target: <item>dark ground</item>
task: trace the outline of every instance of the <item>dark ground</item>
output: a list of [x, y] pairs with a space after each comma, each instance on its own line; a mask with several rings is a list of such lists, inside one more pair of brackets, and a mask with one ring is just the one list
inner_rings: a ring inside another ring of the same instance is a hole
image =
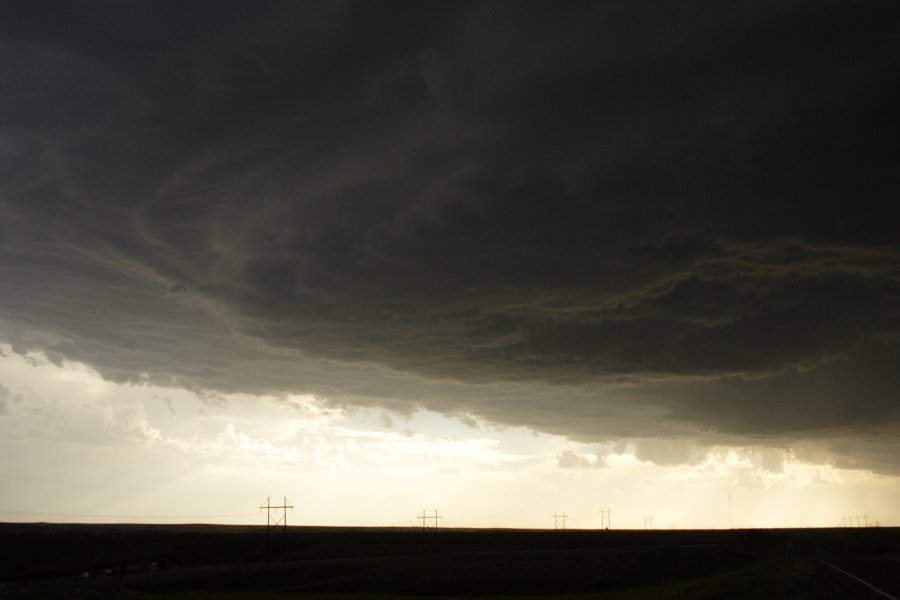
[[900, 565], [900, 528], [840, 529], [686, 531], [571, 531], [446, 529], [437, 532], [400, 528], [288, 528], [286, 552], [282, 537], [273, 535], [267, 552], [265, 527], [204, 526], [0, 524], [0, 597], [145, 598], [315, 598], [470, 597], [523, 596], [605, 598], [837, 598], [862, 597], [821, 560], [858, 570], [894, 596]]

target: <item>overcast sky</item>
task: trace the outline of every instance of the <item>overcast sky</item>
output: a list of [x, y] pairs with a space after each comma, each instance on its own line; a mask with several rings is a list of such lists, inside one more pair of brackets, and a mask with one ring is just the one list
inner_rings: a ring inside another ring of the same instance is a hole
[[[546, 526], [544, 513], [583, 503], [587, 527], [600, 503], [640, 503], [669, 485], [671, 519], [690, 526], [726, 526], [697, 503], [712, 490], [751, 489], [761, 514], [745, 515], [745, 525], [837, 524], [848, 511], [869, 510], [900, 523], [900, 512], [885, 499], [900, 494], [900, 11], [897, 2], [608, 2], [8, 2], [0, 6], [0, 438], [1, 519], [53, 517], [51, 506], [29, 513], [35, 495], [53, 492], [72, 499], [67, 514], [179, 514], [177, 494], [147, 500], [159, 490], [215, 494], [221, 516], [234, 486], [256, 499], [316, 488], [346, 500], [323, 503], [318, 522], [374, 522], [375, 509], [342, 518], [355, 495], [368, 494], [399, 511], [392, 524], [441, 501], [467, 507], [457, 524]], [[139, 497], [139, 509], [91, 507], [100, 482]], [[535, 498], [515, 511], [481, 501], [502, 492]], [[385, 483], [408, 498], [425, 480], [434, 491], [401, 508]], [[129, 481], [135, 463], [146, 480]]]

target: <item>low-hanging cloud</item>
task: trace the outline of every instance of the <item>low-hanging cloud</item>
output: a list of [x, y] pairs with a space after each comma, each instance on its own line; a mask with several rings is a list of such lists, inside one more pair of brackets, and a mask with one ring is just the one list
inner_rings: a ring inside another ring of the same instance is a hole
[[229, 392], [317, 394], [338, 403], [378, 405], [400, 413], [420, 406], [597, 441], [638, 437], [814, 441], [851, 464], [896, 472], [896, 433], [900, 424], [900, 240], [896, 141], [898, 45], [893, 3], [751, 3], [640, 7], [617, 3], [515, 6], [491, 3], [400, 3], [296, 4], [80, 5], [76, 15], [66, 6], [0, 8], [1, 68], [8, 86], [0, 101], [0, 264], [0, 333], [17, 351], [42, 350], [52, 360], [83, 360], [111, 379], [186, 387], [211, 402]]

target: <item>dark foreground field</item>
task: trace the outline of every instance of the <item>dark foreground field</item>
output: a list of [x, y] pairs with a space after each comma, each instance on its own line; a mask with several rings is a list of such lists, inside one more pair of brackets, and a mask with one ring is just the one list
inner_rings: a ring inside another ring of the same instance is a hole
[[288, 530], [286, 552], [280, 537], [274, 537], [267, 551], [264, 527], [189, 526], [0, 524], [0, 598], [185, 598], [232, 599], [343, 598], [504, 597], [539, 596], [545, 598], [851, 598], [860, 593], [820, 560], [863, 570], [891, 593], [900, 569], [900, 529], [678, 531], [610, 531], [443, 530], [436, 533], [410, 529], [319, 528], [293, 527]]

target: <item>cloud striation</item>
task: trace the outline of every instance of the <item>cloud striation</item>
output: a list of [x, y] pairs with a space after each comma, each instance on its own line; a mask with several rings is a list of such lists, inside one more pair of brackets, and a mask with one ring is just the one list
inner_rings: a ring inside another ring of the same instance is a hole
[[900, 120], [898, 8], [894, 2], [547, 3], [282, 2], [239, 3], [41, 2], [0, 7], [0, 210], [0, 333], [19, 352], [42, 350], [53, 360], [81, 360], [111, 379], [186, 387], [212, 400], [227, 392], [320, 394], [334, 402], [408, 411], [418, 406], [597, 441], [625, 438], [687, 438], [709, 444], [750, 439], [829, 448], [834, 461], [896, 473], [900, 415], [900, 238], [897, 137]]

